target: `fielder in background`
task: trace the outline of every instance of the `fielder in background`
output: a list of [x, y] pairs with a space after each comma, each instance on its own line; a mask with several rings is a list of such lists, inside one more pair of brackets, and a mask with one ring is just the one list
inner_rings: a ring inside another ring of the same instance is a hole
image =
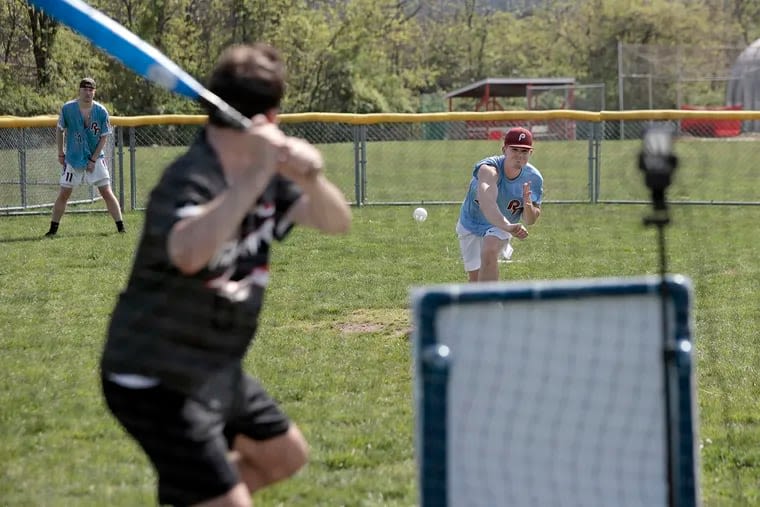
[[[110, 178], [103, 150], [111, 131], [108, 112], [104, 106], [94, 100], [96, 88], [95, 81], [87, 76], [80, 81], [78, 98], [64, 104], [60, 113], [56, 131], [56, 140], [58, 152], [58, 161], [62, 167], [59, 193], [54, 204], [49, 231], [45, 234], [46, 238], [55, 236], [69, 199], [74, 188], [83, 184], [95, 186], [104, 200], [108, 210], [115, 222], [119, 233], [125, 232], [120, 206], [110, 186]], [[64, 136], [66, 149], [64, 150]]]
[[511, 237], [524, 239], [529, 235], [524, 225], [531, 225], [538, 221], [543, 190], [543, 179], [539, 170], [528, 162], [533, 150], [533, 135], [528, 129], [518, 127], [507, 130], [502, 148], [502, 155], [485, 158], [475, 164], [470, 184], [461, 208], [459, 219], [456, 226], [464, 267], [470, 282], [495, 281], [499, 279], [498, 257], [504, 252], [507, 258], [511, 253]]
[[222, 53], [211, 75], [208, 89], [253, 121], [248, 131], [232, 129], [210, 109], [208, 123], [185, 153], [169, 165], [150, 195], [144, 226], [129, 279], [113, 312], [101, 361], [102, 389], [109, 409], [130, 435], [142, 446], [158, 474], [158, 499], [161, 504], [249, 507], [253, 492], [296, 473], [308, 461], [306, 439], [257, 380], [243, 371], [242, 361], [254, 337], [269, 278], [270, 247], [274, 240], [283, 240], [297, 223], [331, 234], [347, 233], [352, 215], [342, 192], [324, 176], [321, 152], [304, 140], [285, 136], [275, 122], [285, 87], [284, 64], [278, 51], [264, 44], [232, 46]]

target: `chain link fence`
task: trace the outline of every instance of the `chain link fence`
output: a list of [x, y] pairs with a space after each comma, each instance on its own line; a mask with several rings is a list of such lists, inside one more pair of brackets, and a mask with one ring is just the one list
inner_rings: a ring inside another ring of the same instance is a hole
[[[53, 126], [32, 126], [16, 128], [4, 128], [0, 122], [0, 211], [7, 213], [39, 212], [41, 208], [50, 208], [58, 193], [60, 176], [62, 168], [58, 161], [54, 127], [57, 117], [50, 120]], [[106, 209], [96, 188], [86, 186], [80, 186], [73, 190], [69, 203], [76, 209]], [[110, 136], [104, 149], [106, 161], [113, 183], [115, 162], [114, 136]]]
[[746, 46], [715, 46], [669, 45], [626, 43], [618, 42], [618, 91], [619, 109], [631, 110], [638, 109], [680, 108], [685, 105], [702, 106], [721, 106], [727, 103], [727, 89], [732, 76], [732, 68]]
[[570, 109], [584, 111], [601, 111], [605, 110], [606, 87], [604, 83], [589, 84], [555, 85], [548, 86], [544, 85], [531, 85], [528, 89], [530, 109], [539, 110]]
[[[646, 203], [650, 200], [636, 161], [642, 132], [653, 123], [668, 123], [678, 134], [676, 150], [682, 161], [668, 198], [675, 204], [760, 204], [760, 174], [754, 162], [760, 158], [760, 136], [740, 131], [743, 120], [760, 118], [760, 112], [656, 111], [616, 112], [546, 111], [525, 111], [521, 112], [443, 113], [412, 115], [350, 115], [314, 113], [281, 116], [281, 126], [287, 134], [302, 137], [317, 145], [325, 156], [327, 173], [353, 205], [460, 204], [476, 163], [487, 156], [500, 154], [502, 133], [511, 126], [524, 125], [536, 133], [535, 148], [531, 161], [544, 174], [544, 202], [561, 203]], [[150, 192], [166, 166], [179, 156], [200, 132], [205, 119], [201, 116], [114, 118], [115, 131], [108, 148], [113, 188], [124, 209], [145, 209]], [[12, 126], [0, 119], [0, 213], [47, 213], [57, 194], [59, 169], [56, 158], [54, 119], [50, 126]], [[95, 190], [81, 186], [74, 194], [77, 210], [106, 210]]]

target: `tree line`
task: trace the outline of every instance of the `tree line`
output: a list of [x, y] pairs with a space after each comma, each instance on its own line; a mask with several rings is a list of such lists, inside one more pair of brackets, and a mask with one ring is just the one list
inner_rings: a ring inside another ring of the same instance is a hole
[[[442, 108], [441, 95], [485, 77], [544, 77], [571, 76], [581, 83], [605, 83], [607, 109], [617, 105], [617, 42], [645, 44], [709, 46], [745, 46], [760, 36], [760, 2], [753, 0], [547, 0], [513, 11], [498, 8], [488, 0], [87, 0], [158, 49], [193, 76], [204, 82], [220, 50], [231, 43], [265, 41], [282, 50], [288, 69], [288, 85], [283, 112], [412, 112]], [[74, 97], [79, 78], [92, 75], [98, 83], [98, 98], [116, 115], [199, 113], [198, 105], [153, 86], [23, 0], [3, 0], [0, 12], [0, 115], [56, 114], [63, 102]]]

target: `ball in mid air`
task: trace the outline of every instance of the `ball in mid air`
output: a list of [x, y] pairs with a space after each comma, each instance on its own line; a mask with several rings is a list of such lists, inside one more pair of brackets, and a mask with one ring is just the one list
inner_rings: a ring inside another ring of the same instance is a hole
[[427, 211], [423, 208], [419, 207], [414, 210], [413, 215], [414, 219], [419, 222], [422, 222], [426, 220], [428, 215]]

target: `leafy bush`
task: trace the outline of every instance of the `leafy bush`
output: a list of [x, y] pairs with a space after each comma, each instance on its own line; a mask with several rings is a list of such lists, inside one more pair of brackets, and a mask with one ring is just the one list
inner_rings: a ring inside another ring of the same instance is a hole
[[30, 93], [28, 86], [21, 84], [14, 78], [13, 72], [8, 65], [0, 65], [0, 115], [27, 116], [57, 114], [60, 105], [59, 100], [54, 95], [46, 93]]

